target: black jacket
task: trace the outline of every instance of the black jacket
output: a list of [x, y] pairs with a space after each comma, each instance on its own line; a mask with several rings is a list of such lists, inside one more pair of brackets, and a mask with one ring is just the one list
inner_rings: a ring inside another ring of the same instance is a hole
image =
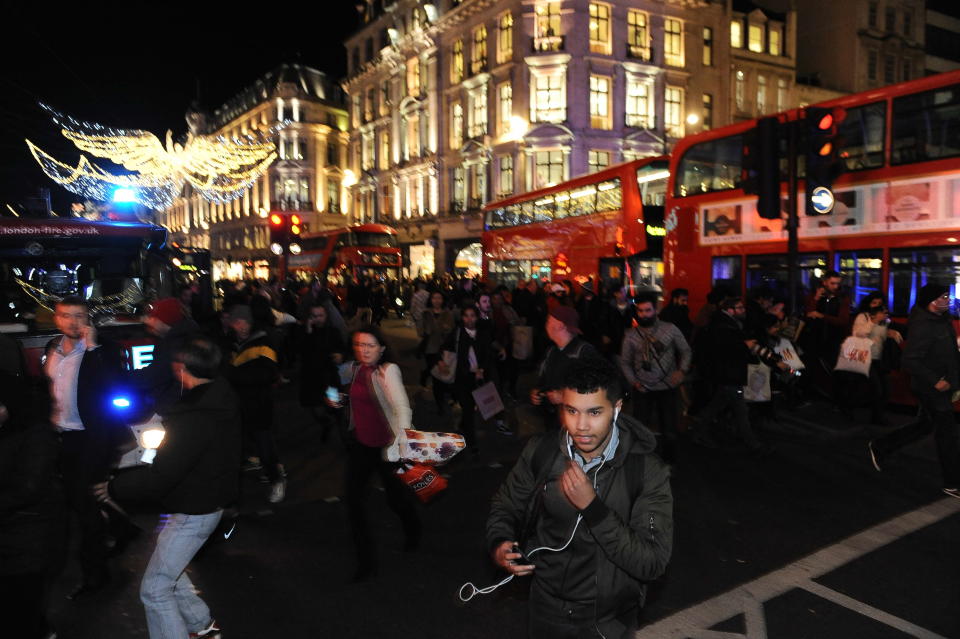
[[328, 323], [321, 327], [314, 327], [310, 333], [302, 332], [300, 353], [301, 363], [300, 390], [300, 403], [304, 406], [315, 406], [324, 404], [324, 390], [330, 386], [338, 388], [340, 384], [337, 366], [332, 357], [336, 353], [343, 355], [348, 351], [339, 331]]
[[[910, 376], [912, 389], [920, 398], [933, 402], [938, 409], [946, 411], [952, 410], [951, 393], [960, 387], [960, 362], [958, 362], [957, 337], [952, 324], [952, 319], [948, 314], [938, 315], [924, 308], [915, 307], [908, 320], [909, 337], [906, 341], [902, 357], [902, 367]], [[937, 391], [934, 386], [942, 378], [950, 384], [950, 389], [944, 392]]]
[[478, 368], [483, 369], [484, 375], [483, 383], [490, 381], [497, 382], [497, 353], [494, 349], [492, 332], [487, 326], [478, 324], [475, 338], [471, 338], [462, 326], [457, 327], [443, 346], [442, 351], [457, 352], [455, 385], [464, 385], [473, 389], [477, 384], [475, 374], [470, 371], [469, 352], [470, 346], [473, 346]]
[[240, 398], [243, 422], [256, 430], [269, 428], [272, 424], [273, 416], [273, 388], [280, 378], [278, 355], [265, 331], [258, 331], [238, 346], [229, 365], [224, 368], [224, 374]]
[[[672, 499], [668, 468], [653, 452], [657, 441], [652, 433], [631, 417], [621, 414], [616, 423], [620, 440], [613, 458], [598, 468], [597, 498], [581, 512], [583, 518], [569, 547], [561, 552], [540, 551], [532, 557], [536, 567], [535, 579], [551, 594], [561, 599], [573, 594], [569, 589], [590, 590], [595, 601], [598, 620], [620, 614], [644, 602], [647, 582], [662, 576], [671, 555], [673, 538]], [[518, 461], [493, 499], [486, 529], [487, 548], [494, 549], [502, 542], [519, 540], [522, 523], [529, 515], [535, 492], [541, 489], [534, 474], [533, 460], [542, 437], [557, 437], [549, 433], [530, 440]], [[575, 526], [577, 512], [561, 493], [558, 482], [569, 461], [566, 450], [565, 431], [561, 430], [557, 444], [560, 448], [546, 474], [542, 512], [527, 551], [539, 546], [558, 548], [566, 542]], [[631, 495], [625, 463], [638, 463], [638, 455], [643, 458], [642, 488], [639, 493]], [[587, 473], [593, 479], [593, 469]]]
[[596, 349], [580, 337], [576, 335], [563, 349], [559, 349], [555, 344], [551, 343], [539, 368], [537, 388], [544, 392], [561, 388], [565, 382], [566, 373], [572, 365], [573, 361], [582, 357], [601, 357]]
[[166, 513], [206, 514], [228, 505], [238, 498], [241, 451], [240, 419], [238, 398], [224, 378], [188, 390], [181, 400], [170, 407], [162, 420], [166, 435], [153, 463], [119, 475], [109, 485], [110, 494], [118, 501], [157, 501]]
[[171, 366], [174, 355], [179, 348], [191, 338], [199, 334], [200, 328], [193, 319], [186, 317], [169, 328], [169, 332], [158, 340], [154, 348], [152, 361], [146, 368], [131, 372], [132, 377], [136, 386], [150, 395], [158, 412], [162, 412], [168, 406], [176, 402], [180, 394], [180, 385], [174, 378]]
[[744, 386], [747, 380], [747, 366], [753, 359], [744, 341], [746, 336], [739, 322], [723, 311], [718, 311], [713, 317], [705, 335], [703, 343], [707, 350], [706, 357], [701, 360], [711, 381], [721, 385]]

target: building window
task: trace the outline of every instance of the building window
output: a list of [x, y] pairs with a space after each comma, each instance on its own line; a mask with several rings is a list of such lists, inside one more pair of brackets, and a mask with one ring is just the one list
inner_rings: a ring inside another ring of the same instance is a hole
[[738, 111], [744, 111], [745, 95], [745, 77], [743, 71], [739, 70], [735, 72], [735, 104]]
[[650, 98], [652, 85], [633, 77], [628, 77], [626, 101], [626, 126], [650, 129], [654, 128], [653, 104]]
[[644, 12], [632, 9], [628, 10], [627, 51], [628, 57], [641, 60], [648, 61], [651, 59], [651, 55], [648, 26], [648, 15]]
[[451, 72], [451, 84], [458, 84], [463, 80], [464, 74], [463, 40], [458, 40], [454, 42], [452, 49]]
[[363, 135], [361, 153], [361, 166], [363, 170], [368, 170], [374, 167], [374, 138], [372, 132]]
[[665, 89], [665, 106], [664, 117], [666, 130], [666, 134], [671, 137], [680, 138], [684, 136], [683, 115], [683, 100], [684, 90], [679, 87], [668, 86]]
[[895, 8], [888, 6], [885, 10], [885, 31], [890, 32], [895, 32], [895, 17], [896, 13]]
[[531, 122], [562, 122], [566, 120], [565, 75], [554, 74], [550, 75], [534, 76], [533, 81], [531, 112]]
[[512, 155], [504, 155], [499, 158], [498, 196], [499, 199], [513, 193], [514, 185], [514, 163]]
[[878, 9], [878, 2], [870, 2], [868, 6], [868, 27], [877, 27]]
[[463, 167], [456, 167], [452, 172], [452, 179], [451, 190], [453, 206], [461, 212], [463, 211], [466, 199], [466, 190], [465, 171]]
[[327, 213], [341, 213], [340, 204], [341, 199], [340, 188], [340, 181], [334, 178], [327, 179], [327, 187], [326, 191], [327, 197]]
[[380, 115], [384, 116], [389, 114], [390, 97], [389, 92], [389, 80], [383, 80], [380, 84], [380, 99], [379, 103]]
[[383, 130], [379, 135], [379, 170], [386, 170], [390, 168], [391, 158], [389, 132]]
[[331, 166], [339, 166], [340, 160], [339, 145], [333, 141], [328, 141], [326, 148], [327, 150], [326, 165]]
[[778, 78], [777, 83], [776, 110], [779, 112], [783, 111], [786, 107], [787, 80], [783, 78]]
[[595, 3], [590, 3], [589, 8], [589, 26], [590, 52], [610, 55], [611, 51], [610, 10], [610, 5]]
[[406, 75], [407, 95], [412, 96], [419, 96], [421, 91], [420, 80], [420, 59], [415, 57], [408, 60], [406, 64]]
[[912, 19], [913, 15], [911, 9], [904, 10], [902, 26], [902, 32], [904, 36], [909, 38], [912, 37]]
[[768, 51], [771, 55], [780, 56], [782, 52], [781, 39], [781, 29], [778, 27], [769, 28], [768, 35]]
[[591, 127], [598, 129], [611, 129], [610, 106], [610, 78], [602, 76], [590, 76], [590, 109]]
[[406, 119], [407, 127], [407, 141], [408, 157], [418, 157], [421, 155], [420, 140], [420, 119], [418, 114], [412, 114]]
[[756, 110], [758, 115], [761, 114], [766, 113], [767, 93], [767, 88], [766, 77], [758, 74], [757, 79]]
[[481, 25], [473, 30], [473, 44], [471, 52], [471, 74], [475, 75], [487, 70], [487, 30], [485, 25]]
[[664, 41], [665, 63], [670, 66], [683, 67], [684, 61], [683, 22], [680, 20], [669, 18], [664, 19]]
[[565, 152], [558, 150], [553, 150], [549, 151], [537, 151], [535, 154], [535, 183], [532, 188], [540, 188], [557, 184], [565, 179]]
[[463, 144], [463, 106], [459, 103], [454, 103], [451, 108], [451, 116], [450, 147], [453, 149], [459, 149]]
[[475, 138], [486, 134], [488, 121], [487, 114], [487, 94], [484, 86], [482, 88], [471, 93], [470, 98], [470, 120], [468, 129], [469, 137]]
[[753, 52], [763, 53], [764, 49], [763, 34], [764, 30], [762, 25], [752, 23], [748, 23], [748, 49]]
[[498, 18], [497, 61], [500, 65], [510, 60], [513, 54], [512, 50], [513, 38], [513, 18], [511, 12], [506, 12]]
[[896, 60], [894, 56], [886, 54], [884, 62], [884, 82], [888, 84], [895, 82], [895, 72]]
[[487, 164], [476, 164], [471, 167], [470, 174], [470, 204], [468, 208], [474, 209], [482, 206], [486, 199], [487, 169]]
[[868, 51], [868, 57], [867, 74], [869, 80], [877, 80], [878, 53], [873, 50]]
[[[543, 39], [555, 38], [562, 35], [561, 28], [560, 2], [539, 2], [536, 7], [536, 37]], [[537, 46], [538, 50], [544, 50]]]
[[607, 151], [600, 151], [590, 150], [588, 153], [588, 173], [594, 173], [609, 166], [610, 162], [610, 153]]
[[741, 20], [732, 20], [730, 24], [730, 31], [731, 47], [736, 48], [743, 48], [743, 26]]
[[904, 59], [902, 62], [902, 81], [906, 82], [912, 79], [912, 61], [908, 59]]
[[702, 64], [705, 66], [713, 66], [713, 29], [709, 27], [703, 27], [703, 47]]
[[512, 95], [512, 85], [509, 81], [498, 85], [499, 121], [499, 129], [498, 133], [502, 136], [508, 134], [511, 130], [511, 119], [513, 114]]
[[703, 94], [702, 99], [702, 130], [709, 130], [713, 128], [713, 99], [712, 94]]

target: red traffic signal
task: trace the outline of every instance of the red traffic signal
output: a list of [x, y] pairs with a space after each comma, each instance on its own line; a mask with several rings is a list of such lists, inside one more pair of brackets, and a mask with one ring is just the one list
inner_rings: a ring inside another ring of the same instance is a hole
[[274, 213], [270, 215], [270, 221], [272, 225], [277, 226], [281, 226], [284, 221], [283, 217], [280, 214]]

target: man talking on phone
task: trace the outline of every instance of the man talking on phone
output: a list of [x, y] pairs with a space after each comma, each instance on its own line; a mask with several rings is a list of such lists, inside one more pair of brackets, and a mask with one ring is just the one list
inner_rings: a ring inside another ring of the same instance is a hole
[[73, 599], [100, 590], [108, 580], [107, 565], [107, 526], [91, 490], [92, 485], [105, 480], [118, 443], [117, 436], [125, 432], [117, 420], [107, 413], [112, 382], [121, 374], [120, 353], [99, 343], [96, 330], [90, 320], [88, 303], [80, 297], [68, 296], [56, 303], [54, 310], [55, 325], [62, 335], [48, 342], [45, 353], [44, 372], [49, 381], [51, 405], [51, 422], [61, 437], [61, 470], [68, 506], [78, 517], [80, 533], [79, 557], [83, 581], [67, 597]]
[[655, 455], [656, 437], [633, 417], [621, 414], [623, 390], [618, 372], [607, 360], [587, 356], [575, 362], [565, 375], [559, 407], [563, 430], [532, 438], [493, 500], [487, 523], [486, 539], [495, 564], [517, 577], [532, 575], [529, 602], [529, 637], [540, 638], [625, 637], [638, 627], [637, 616], [645, 600], [646, 583], [663, 575], [672, 550], [672, 497], [667, 466]]

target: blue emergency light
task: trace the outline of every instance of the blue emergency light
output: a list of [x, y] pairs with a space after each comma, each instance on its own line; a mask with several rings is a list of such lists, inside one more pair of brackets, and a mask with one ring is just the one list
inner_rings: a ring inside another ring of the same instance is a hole
[[116, 408], [125, 409], [131, 407], [131, 401], [127, 397], [119, 396], [112, 399], [112, 405]]

